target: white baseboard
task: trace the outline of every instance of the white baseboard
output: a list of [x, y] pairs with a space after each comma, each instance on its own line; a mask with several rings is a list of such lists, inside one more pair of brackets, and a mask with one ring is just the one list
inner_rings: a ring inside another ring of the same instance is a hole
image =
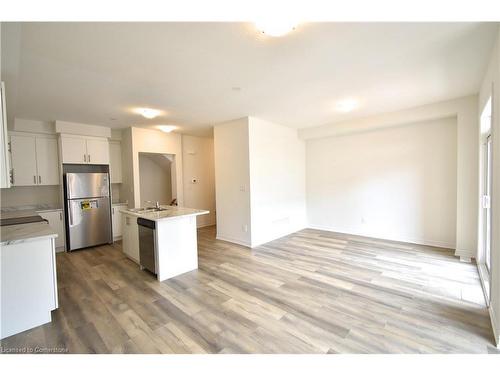
[[498, 330], [500, 327], [497, 326], [496, 321], [496, 316], [492, 306], [490, 305], [488, 309], [489, 313], [495, 341], [497, 348], [499, 348], [500, 350], [500, 331]]
[[455, 250], [455, 255], [456, 257], [460, 257], [460, 261], [470, 263], [472, 258], [476, 258], [476, 254], [468, 250], [458, 249]]
[[397, 238], [381, 237], [376, 234], [370, 233], [358, 232], [344, 229], [340, 228], [333, 228], [324, 226], [312, 225], [308, 225], [308, 228], [333, 232], [351, 235], [355, 235], [359, 236], [368, 237], [384, 240], [399, 242], [404, 242], [414, 244], [436, 247], [451, 249], [455, 249], [455, 244], [441, 241], [429, 240], [413, 238]]
[[251, 248], [251, 244], [249, 242], [231, 238], [230, 237], [226, 237], [222, 235], [217, 235], [215, 239], [220, 240], [233, 243], [247, 247]]

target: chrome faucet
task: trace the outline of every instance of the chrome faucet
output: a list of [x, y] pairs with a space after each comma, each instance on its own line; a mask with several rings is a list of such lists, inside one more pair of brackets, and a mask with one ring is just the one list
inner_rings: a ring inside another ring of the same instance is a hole
[[150, 200], [144, 202], [149, 203], [151, 203], [155, 205], [154, 208], [156, 209], [160, 209], [160, 205], [158, 201], [148, 201]]

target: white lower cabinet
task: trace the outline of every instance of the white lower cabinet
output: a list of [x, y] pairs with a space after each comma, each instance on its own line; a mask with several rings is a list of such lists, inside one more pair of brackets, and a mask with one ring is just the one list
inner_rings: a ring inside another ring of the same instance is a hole
[[137, 217], [135, 216], [122, 213], [122, 249], [125, 255], [137, 263], [139, 263], [139, 235], [138, 230]]
[[122, 214], [120, 211], [120, 209], [126, 208], [127, 204], [112, 204], [112, 222], [113, 236], [113, 240], [116, 241], [122, 238], [123, 231], [122, 230]]
[[59, 210], [45, 211], [37, 212], [40, 216], [48, 221], [51, 228], [59, 235], [55, 240], [56, 251], [64, 251], [65, 245], [65, 235], [64, 218], [62, 209], [57, 209]]

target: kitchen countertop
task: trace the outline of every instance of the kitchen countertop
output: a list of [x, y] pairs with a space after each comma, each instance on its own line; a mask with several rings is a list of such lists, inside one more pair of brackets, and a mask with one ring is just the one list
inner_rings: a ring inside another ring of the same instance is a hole
[[0, 227], [0, 245], [9, 245], [17, 243], [33, 241], [45, 238], [55, 238], [58, 236], [50, 226], [47, 222], [38, 222], [36, 223], [24, 224], [4, 226]]
[[195, 216], [207, 214], [210, 212], [207, 210], [201, 210], [182, 207], [172, 206], [163, 206], [159, 206], [167, 210], [162, 211], [142, 213], [140, 212], [134, 212], [128, 209], [124, 209], [120, 210], [120, 212], [150, 220], [155, 221], [160, 221], [177, 218], [185, 216]]

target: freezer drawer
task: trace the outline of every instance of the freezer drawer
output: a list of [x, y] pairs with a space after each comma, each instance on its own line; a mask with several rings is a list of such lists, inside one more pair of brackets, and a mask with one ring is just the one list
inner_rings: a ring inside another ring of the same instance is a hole
[[77, 199], [95, 197], [105, 197], [109, 196], [109, 177], [108, 173], [66, 173], [67, 195], [66, 199]]
[[102, 197], [100, 198], [93, 198], [68, 200], [68, 214], [69, 250], [73, 250], [81, 248], [103, 244], [112, 242], [110, 202], [109, 197]]

